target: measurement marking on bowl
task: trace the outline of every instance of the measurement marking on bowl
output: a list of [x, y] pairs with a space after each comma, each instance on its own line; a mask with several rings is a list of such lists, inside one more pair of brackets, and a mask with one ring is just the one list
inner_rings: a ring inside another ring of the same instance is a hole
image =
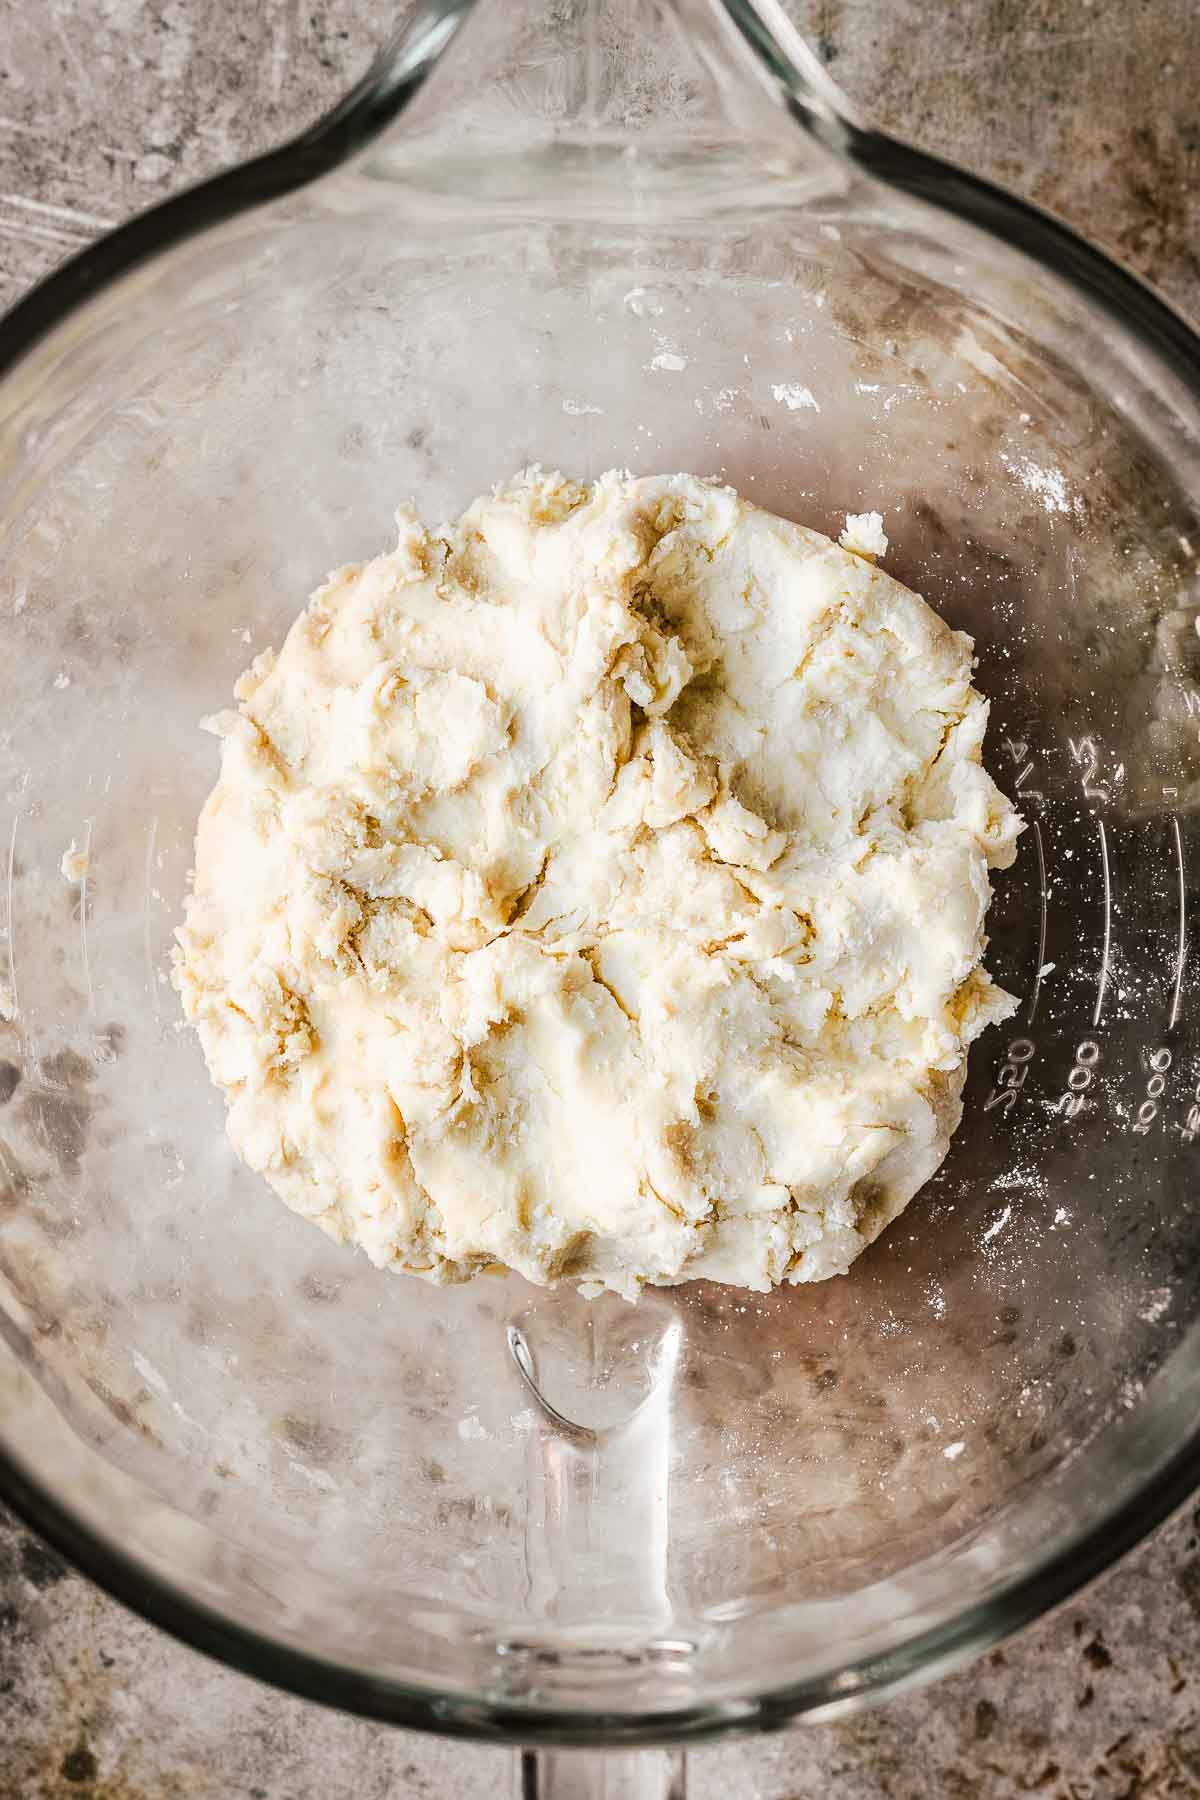
[[1043, 837], [1039, 820], [1033, 820], [1034, 841], [1037, 857], [1039, 881], [1040, 915], [1039, 939], [1034, 983], [1031, 991], [1028, 1015], [1028, 1022], [1031, 1026], [1035, 1022], [1045, 962], [1048, 909], [1046, 868]]
[[1026, 784], [1035, 771], [1033, 758], [1027, 741], [1005, 736], [1004, 742], [1009, 755], [1016, 770], [1014, 791], [1023, 793], [1023, 799], [1041, 801], [1045, 798], [1041, 789], [1026, 788]]
[[1102, 820], [1097, 820], [1103, 882], [1103, 912], [1104, 924], [1101, 965], [1097, 996], [1092, 1019], [1093, 1028], [1098, 1027], [1102, 1021], [1109, 976], [1111, 944], [1111, 875], [1106, 828]]
[[1168, 1073], [1172, 1067], [1173, 1057], [1171, 1050], [1164, 1045], [1152, 1050], [1147, 1059], [1151, 1073], [1145, 1087], [1145, 1096], [1138, 1108], [1132, 1129], [1136, 1135], [1147, 1135], [1159, 1114], [1160, 1104], [1166, 1091]]
[[85, 821], [82, 854], [82, 869], [79, 885], [80, 932], [80, 948], [83, 974], [87, 997], [87, 1005], [89, 1016], [94, 1010], [94, 994], [89, 955], [87, 925], [90, 855], [93, 828], [91, 818]]
[[1175, 1029], [1181, 1011], [1183, 982], [1186, 964], [1186, 892], [1184, 854], [1180, 823], [1177, 815], [1172, 821], [1178, 883], [1179, 918], [1176, 963], [1172, 1001], [1168, 1029]]
[[1094, 1040], [1085, 1038], [1076, 1047], [1072, 1067], [1068, 1075], [1066, 1089], [1059, 1097], [1052, 1109], [1055, 1114], [1068, 1119], [1077, 1117], [1087, 1104], [1086, 1096], [1095, 1079], [1096, 1072], [1102, 1060], [1100, 1047]]
[[160, 1013], [157, 983], [151, 946], [151, 893], [158, 828], [158, 819], [155, 815], [151, 821], [146, 853], [143, 916], [143, 943], [147, 974], [147, 983], [152, 1002], [152, 1008], [155, 1021], [159, 1021]]
[[[1085, 800], [1106, 804], [1111, 800], [1111, 790], [1109, 785], [1098, 780], [1101, 764], [1101, 749], [1093, 737], [1086, 736], [1078, 740], [1068, 738], [1068, 745], [1073, 761], [1081, 769], [1080, 782]], [[1118, 769], [1116, 779], [1122, 779], [1124, 772], [1123, 763]]]
[[14, 1020], [20, 1021], [20, 1006], [16, 966], [16, 930], [14, 904], [14, 891], [15, 857], [19, 814], [14, 814], [11, 827], [7, 861], [6, 898], [6, 917], [8, 940], [8, 963], [10, 996]]

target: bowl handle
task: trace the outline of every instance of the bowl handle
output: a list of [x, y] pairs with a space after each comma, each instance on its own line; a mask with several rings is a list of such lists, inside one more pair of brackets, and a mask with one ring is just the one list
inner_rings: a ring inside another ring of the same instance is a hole
[[563, 1751], [521, 1751], [519, 1800], [686, 1800], [686, 1752], [680, 1749], [651, 1749], [629, 1752]]

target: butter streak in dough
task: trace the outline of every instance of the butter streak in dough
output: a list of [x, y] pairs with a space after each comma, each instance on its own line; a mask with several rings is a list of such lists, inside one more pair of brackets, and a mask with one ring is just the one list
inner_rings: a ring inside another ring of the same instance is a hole
[[1010, 864], [1020, 821], [979, 763], [988, 705], [970, 684], [972, 644], [864, 556], [744, 503], [732, 490], [681, 475], [635, 480], [614, 471], [587, 486], [533, 468], [432, 535], [405, 509], [395, 551], [339, 571], [315, 595], [278, 652], [261, 655], [236, 687], [240, 708], [211, 722], [223, 741], [221, 776], [203, 811], [174, 977], [227, 1103], [232, 1144], [290, 1206], [383, 1264], [449, 1282], [501, 1263], [540, 1283], [566, 1279], [634, 1294], [640, 1285], [706, 1277], [756, 1288], [841, 1274], [935, 1170], [958, 1121], [968, 1042], [1014, 1006], [981, 969], [990, 867]]

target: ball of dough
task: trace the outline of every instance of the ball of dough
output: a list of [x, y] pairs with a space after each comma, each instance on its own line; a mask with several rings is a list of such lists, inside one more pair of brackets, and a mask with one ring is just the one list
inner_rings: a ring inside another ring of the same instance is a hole
[[222, 740], [221, 775], [198, 823], [194, 887], [178, 937], [175, 979], [227, 1104], [232, 1144], [290, 1206], [384, 1265], [451, 1282], [502, 1264], [543, 1285], [565, 1280], [633, 1295], [641, 1285], [705, 1277], [758, 1289], [841, 1274], [940, 1164], [957, 1123], [969, 1041], [1014, 1007], [981, 968], [990, 867], [1011, 863], [1020, 822], [979, 762], [988, 705], [970, 683], [972, 644], [866, 558], [689, 475], [573, 482], [533, 468], [431, 534], [405, 509], [395, 551], [334, 573], [286, 636], [238, 682], [239, 708], [210, 722]]

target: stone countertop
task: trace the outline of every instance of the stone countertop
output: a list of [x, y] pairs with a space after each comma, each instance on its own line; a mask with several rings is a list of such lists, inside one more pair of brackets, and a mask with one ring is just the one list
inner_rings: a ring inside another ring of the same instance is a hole
[[[887, 128], [985, 173], [1058, 212], [1155, 281], [1189, 315], [1200, 318], [1200, 38], [1195, 0], [940, 0], [790, 0], [789, 8], [848, 92]], [[697, 1800], [1002, 1800], [1028, 1792], [1053, 1800], [1175, 1800], [1200, 1796], [1200, 1511], [1178, 1517], [1097, 1587], [966, 1672], [845, 1722], [692, 1753], [690, 1790]], [[404, 0], [0, 0], [0, 307], [96, 232], [207, 172], [280, 140], [342, 92], [393, 23]], [[173, 1642], [108, 1600], [0, 1513], [0, 1800], [309, 1800], [516, 1799], [515, 1759], [508, 1752], [447, 1744], [322, 1711], [233, 1674]]]

